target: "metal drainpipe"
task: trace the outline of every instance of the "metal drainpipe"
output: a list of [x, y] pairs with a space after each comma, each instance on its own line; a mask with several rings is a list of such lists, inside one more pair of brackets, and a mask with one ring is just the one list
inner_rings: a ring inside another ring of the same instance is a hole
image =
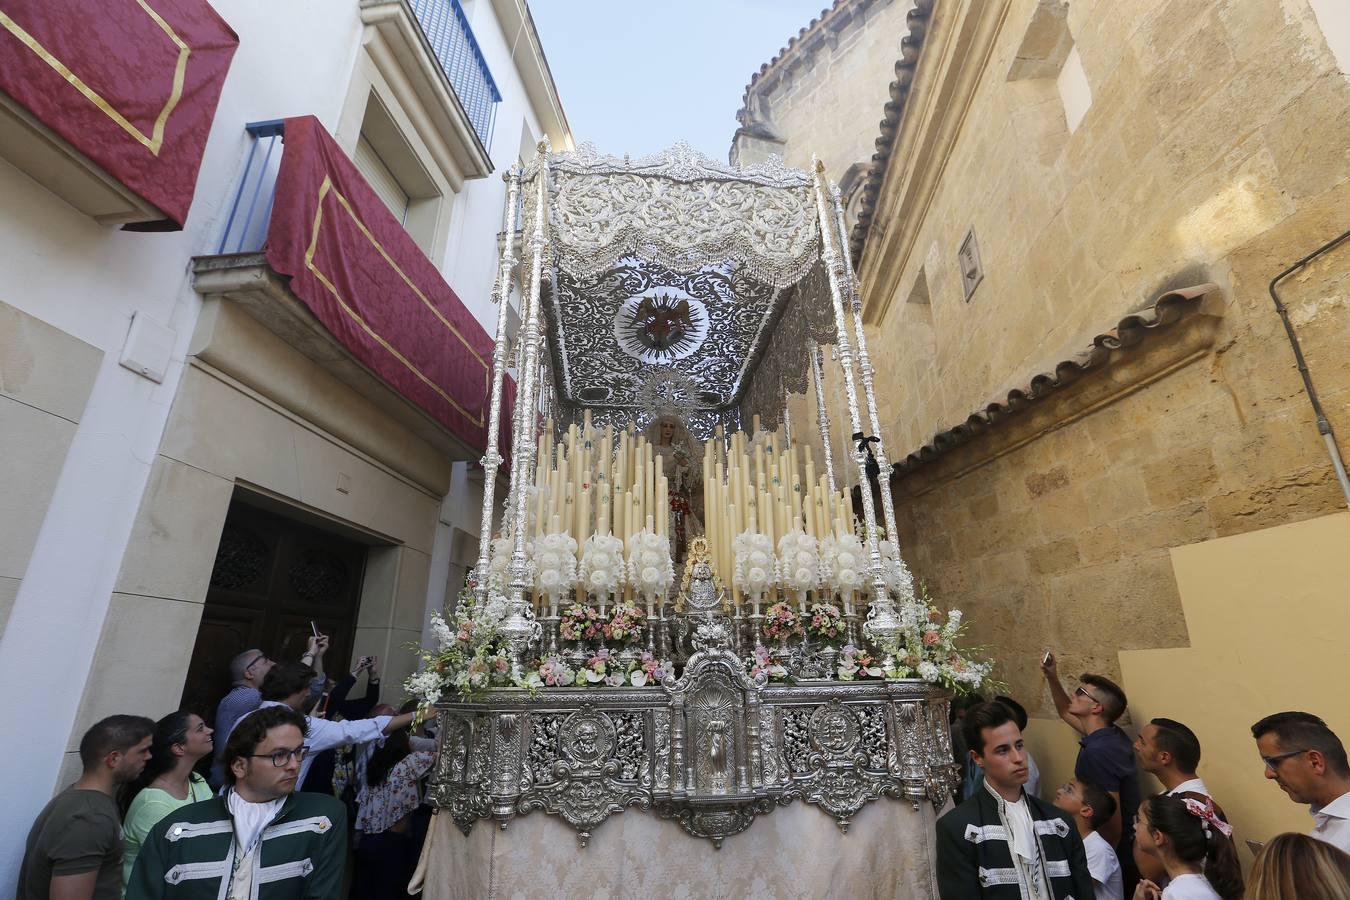
[[1316, 418], [1317, 427], [1325, 443], [1339, 483], [1348, 505], [1350, 505], [1350, 481], [1330, 422], [1326, 416], [1311, 378], [1310, 372], [1295, 331], [1290, 321], [1287, 308], [1275, 290], [1278, 283], [1305, 266], [1311, 261], [1335, 248], [1350, 237], [1350, 231], [1346, 231], [1299, 260], [1276, 276], [1270, 283], [1269, 291], [1285, 329], [1296, 360], [1297, 366]]

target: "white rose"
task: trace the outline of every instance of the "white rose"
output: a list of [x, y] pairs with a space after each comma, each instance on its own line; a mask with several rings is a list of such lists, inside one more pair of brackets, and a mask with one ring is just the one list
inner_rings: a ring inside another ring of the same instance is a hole
[[803, 568], [797, 570], [794, 574], [794, 580], [799, 585], [807, 584], [814, 580], [814, 574], [809, 568]]
[[858, 584], [858, 577], [856, 572], [851, 569], [841, 569], [838, 574], [838, 584], [846, 586], [852, 586]]
[[589, 583], [593, 588], [600, 588], [606, 586], [608, 579], [608, 573], [602, 570], [595, 570], [591, 572]]
[[836, 558], [836, 563], [839, 568], [844, 569], [849, 569], [854, 567], [856, 563], [854, 555], [846, 551], [841, 551]]
[[758, 584], [763, 583], [766, 579], [766, 572], [764, 568], [756, 567], [752, 567], [748, 572], [747, 577], [750, 584]]
[[646, 585], [656, 585], [660, 579], [660, 573], [656, 567], [647, 567], [642, 570], [641, 577], [642, 583]]
[[562, 582], [561, 576], [556, 570], [546, 570], [540, 574], [539, 580], [541, 587], [547, 590], [555, 589], [560, 586]]

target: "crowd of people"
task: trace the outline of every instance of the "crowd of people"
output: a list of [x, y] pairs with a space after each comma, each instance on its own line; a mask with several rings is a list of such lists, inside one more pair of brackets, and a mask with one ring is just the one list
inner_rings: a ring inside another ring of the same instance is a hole
[[[213, 726], [193, 711], [177, 711], [156, 721], [136, 715], [113, 715], [94, 724], [80, 740], [81, 777], [47, 804], [29, 830], [19, 880], [17, 900], [337, 900], [349, 884], [351, 900], [384, 900], [406, 896], [431, 814], [424, 802], [424, 782], [435, 761], [437, 744], [424, 726], [418, 734], [415, 708], [399, 711], [381, 703], [378, 659], [366, 656], [336, 683], [323, 673], [322, 661], [329, 639], [316, 633], [299, 661], [274, 661], [258, 648], [239, 653], [229, 665], [233, 687], [217, 706]], [[363, 674], [367, 685], [362, 698], [349, 696]]]
[[[415, 730], [415, 711], [380, 704], [378, 660], [368, 657], [336, 683], [321, 671], [327, 639], [317, 635], [300, 661], [278, 663], [256, 648], [237, 655], [230, 665], [234, 686], [217, 707], [214, 728], [193, 711], [174, 712], [157, 721], [134, 715], [113, 715], [91, 726], [80, 742], [81, 777], [43, 808], [27, 837], [17, 900], [337, 900], [348, 883], [352, 900], [389, 900], [406, 895], [429, 819], [422, 786], [436, 759], [436, 740]], [[963, 774], [955, 806], [937, 821], [937, 881], [941, 900], [1069, 900], [1345, 900], [1350, 897], [1350, 763], [1341, 742], [1320, 718], [1305, 712], [1282, 712], [1260, 719], [1250, 730], [1266, 776], [1312, 813], [1310, 834], [1281, 834], [1260, 847], [1245, 885], [1226, 814], [1198, 773], [1202, 745], [1191, 727], [1170, 718], [1153, 718], [1131, 740], [1117, 723], [1128, 706], [1124, 691], [1105, 675], [1083, 674], [1071, 692], [1063, 687], [1053, 655], [1046, 653], [1041, 665], [1057, 712], [1080, 735], [1074, 777], [1042, 800], [1037, 767], [1023, 741], [1028, 718], [1024, 708], [1009, 696], [954, 704], [953, 742]], [[1141, 797], [1139, 772], [1154, 775], [1164, 791]], [[348, 696], [364, 673], [367, 688], [361, 698]]]
[[[1245, 884], [1227, 817], [1198, 773], [1202, 745], [1191, 727], [1170, 718], [1152, 718], [1132, 742], [1117, 723], [1127, 708], [1126, 693], [1105, 675], [1083, 674], [1071, 693], [1064, 688], [1052, 653], [1040, 663], [1058, 714], [1080, 735], [1073, 779], [1055, 789], [1053, 803], [1042, 799], [1032, 780], [1037, 770], [1022, 736], [1029, 720], [1022, 706], [1009, 697], [974, 698], [953, 707], [953, 746], [964, 772], [955, 805], [937, 823], [937, 878], [941, 900], [1094, 898], [1104, 900], [1342, 900], [1350, 899], [1350, 764], [1342, 743], [1321, 718], [1305, 712], [1279, 712], [1255, 722], [1250, 731], [1266, 777], [1276, 782], [1292, 801], [1310, 806], [1311, 832], [1282, 834], [1260, 846]], [[1153, 775], [1164, 791], [1141, 797], [1140, 771]]]

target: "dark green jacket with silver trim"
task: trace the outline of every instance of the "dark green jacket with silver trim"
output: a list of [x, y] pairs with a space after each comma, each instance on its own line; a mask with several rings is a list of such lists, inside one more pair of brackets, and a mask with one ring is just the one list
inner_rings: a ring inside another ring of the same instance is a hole
[[[1023, 884], [1014, 860], [1003, 800], [983, 783], [974, 794], [937, 821], [937, 876], [940, 900], [1033, 900], [1031, 886]], [[1038, 850], [1054, 900], [1094, 900], [1095, 894], [1081, 837], [1067, 814], [1036, 797], [1024, 794], [1034, 827]]]
[[[313, 793], [293, 793], [285, 802], [274, 819], [265, 828], [254, 856], [251, 900], [340, 900], [347, 848], [346, 810], [342, 803], [332, 796]], [[223, 797], [216, 797], [176, 809], [149, 831], [126, 888], [125, 900], [223, 900], [227, 896], [235, 847], [233, 820]]]

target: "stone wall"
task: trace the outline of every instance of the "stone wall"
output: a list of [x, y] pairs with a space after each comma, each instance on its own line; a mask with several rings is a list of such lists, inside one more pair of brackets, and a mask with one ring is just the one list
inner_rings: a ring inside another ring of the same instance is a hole
[[900, 51], [900, 38], [907, 33], [905, 17], [910, 5], [906, 0], [845, 0], [831, 8], [806, 35], [798, 37], [749, 88], [746, 100], [751, 117], [784, 140], [782, 144], [753, 140], [739, 134], [731, 150], [732, 162], [758, 162], [769, 152], [780, 154], [789, 166], [809, 168], [813, 153], [822, 159], [831, 178], [841, 180], [850, 167], [870, 158], [883, 106], [889, 98], [888, 89]]
[[[1266, 285], [1277, 272], [1346, 229], [1350, 195], [1350, 91], [1322, 28], [1339, 27], [1302, 0], [998, 0], [940, 4], [930, 25], [860, 268], [885, 433], [892, 460], [901, 459], [1082, 349], [1169, 289], [1211, 281], [1218, 286], [1195, 323], [1166, 330], [1076, 384], [1034, 416], [1013, 417], [926, 464], [906, 468], [894, 483], [906, 556], [940, 601], [966, 609], [975, 641], [992, 646], [1016, 695], [1049, 712], [1035, 660], [1046, 647], [1059, 652], [1065, 674], [1092, 669], [1120, 675], [1119, 651], [1188, 645], [1187, 630], [1168, 553], [1171, 548], [1322, 515], [1345, 507]], [[1287, 280], [1281, 287], [1332, 424], [1350, 436], [1349, 243]], [[1066, 96], [1066, 54], [1080, 61], [1092, 103], [1071, 131], [1066, 118]], [[956, 254], [972, 227], [979, 243], [984, 279], [966, 299]], [[829, 112], [813, 121], [782, 118], [789, 147], [829, 142]], [[1054, 49], [1049, 67], [1026, 63], [1036, 47]], [[1067, 43], [1034, 31], [1049, 22], [1067, 30]]]

